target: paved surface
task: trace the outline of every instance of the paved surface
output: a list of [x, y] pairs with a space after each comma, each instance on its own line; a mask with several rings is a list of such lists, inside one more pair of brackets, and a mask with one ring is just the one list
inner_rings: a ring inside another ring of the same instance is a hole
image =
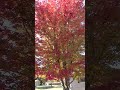
[[76, 83], [72, 84], [72, 88], [71, 86], [70, 90], [85, 90], [85, 82], [79, 82], [81, 83]]

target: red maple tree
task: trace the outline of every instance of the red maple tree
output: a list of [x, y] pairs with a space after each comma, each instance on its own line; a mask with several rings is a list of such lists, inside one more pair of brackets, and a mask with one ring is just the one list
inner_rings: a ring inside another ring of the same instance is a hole
[[81, 76], [82, 75], [84, 75], [84, 70], [85, 64], [84, 59], [84, 55], [80, 54], [84, 49], [84, 34], [85, 30], [84, 28], [85, 12], [83, 4], [83, 0], [47, 0], [49, 1], [38, 2], [40, 1], [35, 1], [35, 35], [36, 55], [36, 66], [39, 66], [39, 68], [36, 68], [36, 73], [41, 72], [38, 74], [42, 74], [46, 75], [47, 79], [52, 79], [57, 78], [60, 80], [61, 80], [63, 87], [64, 90], [69, 90], [71, 82], [70, 79], [72, 77], [74, 81], [74, 79]]

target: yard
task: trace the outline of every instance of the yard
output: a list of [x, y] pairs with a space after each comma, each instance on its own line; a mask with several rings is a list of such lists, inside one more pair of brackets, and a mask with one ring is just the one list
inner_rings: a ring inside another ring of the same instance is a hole
[[53, 87], [49, 86], [39, 86], [34, 90], [63, 90], [62, 87], [63, 86], [51, 86]]
[[[44, 86], [46, 85], [42, 86], [37, 86], [35, 90], [63, 90], [62, 86], [58, 85], [53, 85], [52, 88], [49, 84], [49, 86]], [[70, 90], [80, 90], [78, 89], [82, 90], [85, 90], [85, 82], [82, 82], [78, 83], [75, 81], [71, 84], [72, 88], [71, 86]]]

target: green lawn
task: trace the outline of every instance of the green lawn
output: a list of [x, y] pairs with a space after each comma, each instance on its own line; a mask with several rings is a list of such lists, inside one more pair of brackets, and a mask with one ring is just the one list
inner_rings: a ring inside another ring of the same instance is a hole
[[63, 90], [62, 86], [58, 86], [48, 87], [44, 87], [44, 88], [41, 86], [38, 87], [34, 90]]
[[61, 88], [50, 88], [48, 89], [34, 89], [37, 90], [64, 90]]

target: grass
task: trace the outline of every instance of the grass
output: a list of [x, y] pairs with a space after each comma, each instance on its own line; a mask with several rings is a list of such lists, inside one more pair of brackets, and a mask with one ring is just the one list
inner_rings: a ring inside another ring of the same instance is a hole
[[34, 90], [63, 90], [62, 87], [63, 86], [51, 86], [53, 87], [49, 86], [39, 86]]

